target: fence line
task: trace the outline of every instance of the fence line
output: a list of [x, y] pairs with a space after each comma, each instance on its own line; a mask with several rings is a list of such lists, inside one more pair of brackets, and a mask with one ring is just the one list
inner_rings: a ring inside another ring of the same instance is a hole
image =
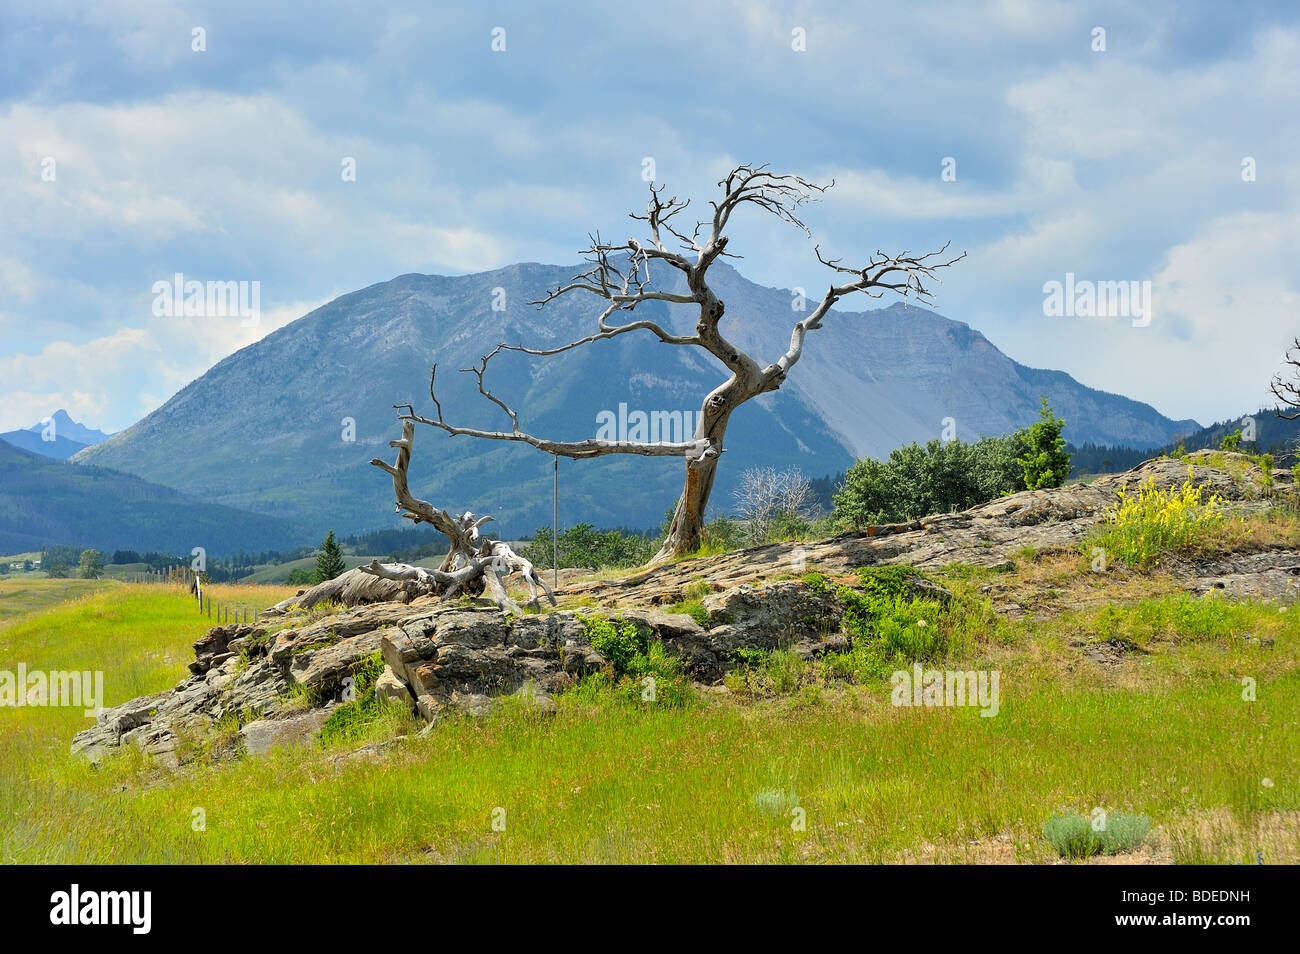
[[254, 608], [251, 612], [247, 606], [232, 606], [213, 601], [211, 595], [205, 594], [202, 576], [187, 565], [177, 564], [163, 568], [153, 568], [134, 575], [133, 582], [149, 584], [170, 584], [179, 583], [185, 586], [195, 600], [198, 613], [221, 625], [232, 623], [260, 623], [260, 609]]

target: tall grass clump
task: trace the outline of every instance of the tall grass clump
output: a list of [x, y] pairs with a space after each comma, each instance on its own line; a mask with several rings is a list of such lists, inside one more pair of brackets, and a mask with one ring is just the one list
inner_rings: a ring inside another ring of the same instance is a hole
[[351, 666], [352, 698], [335, 709], [323, 724], [320, 738], [322, 743], [327, 746], [344, 743], [353, 743], [378, 738], [390, 737], [410, 721], [410, 713], [402, 706], [385, 702], [378, 697], [374, 686], [385, 668], [382, 653], [376, 652]]

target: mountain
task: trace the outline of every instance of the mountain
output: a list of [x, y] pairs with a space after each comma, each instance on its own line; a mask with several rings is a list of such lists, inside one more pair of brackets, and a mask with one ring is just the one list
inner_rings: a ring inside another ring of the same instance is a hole
[[60, 409], [50, 417], [51, 425], [38, 423], [26, 429], [0, 433], [0, 440], [12, 445], [42, 456], [65, 460], [87, 447], [101, 442], [111, 436], [101, 431], [89, 428], [71, 418], [64, 409]]
[[0, 552], [17, 553], [53, 544], [98, 548], [105, 552], [121, 548], [184, 554], [201, 545], [212, 556], [232, 554], [242, 546], [259, 549], [287, 549], [316, 539], [310, 531], [288, 520], [243, 512], [227, 507], [198, 501], [131, 475], [93, 466], [82, 466], [50, 459], [0, 441]]
[[[978, 331], [930, 310], [900, 301], [879, 309], [859, 313], [834, 312], [819, 331], [809, 334], [803, 355], [782, 389], [792, 389], [814, 408], [855, 457], [883, 457], [902, 444], [939, 437], [945, 417], [954, 419], [956, 435], [965, 440], [1006, 433], [1037, 420], [1041, 396], [1046, 394], [1057, 415], [1067, 420], [1066, 437], [1074, 443], [1122, 444], [1138, 448], [1159, 446], [1202, 425], [1193, 420], [1172, 421], [1147, 404], [1082, 385], [1065, 372], [1027, 368], [1004, 355]], [[752, 354], [778, 355], [787, 347], [794, 318], [790, 290], [762, 287], [745, 280], [734, 268], [710, 271], [711, 285], [728, 307], [722, 323], [729, 338]]]
[[[331, 525], [341, 534], [394, 525], [391, 482], [367, 460], [394, 455], [387, 442], [400, 434], [392, 404], [410, 401], [420, 413], [433, 413], [428, 394], [429, 365], [439, 362], [438, 392], [447, 420], [491, 430], [509, 426], [501, 411], [478, 394], [473, 376], [461, 373], [501, 340], [549, 348], [591, 333], [598, 310], [594, 296], [567, 295], [539, 311], [525, 303], [573, 276], [573, 267], [523, 264], [464, 277], [406, 275], [341, 297], [225, 359], [132, 427], [76, 455], [76, 462], [111, 466], [227, 506]], [[1018, 366], [970, 327], [923, 309], [898, 306], [862, 313], [835, 313], [809, 340], [804, 357], [781, 390], [748, 403], [733, 415], [714, 496], [715, 513], [730, 508], [732, 490], [745, 467], [798, 467], [812, 475], [837, 472], [863, 453], [882, 454], [903, 442], [939, 436], [942, 418], [952, 416], [961, 437], [1003, 432], [1036, 420], [1041, 392], [1069, 419], [1068, 436], [1114, 443], [1162, 443], [1196, 423], [1171, 421], [1144, 404], [1084, 387], [1065, 374]], [[659, 344], [648, 335], [630, 334], [543, 359], [503, 351], [491, 364], [486, 385], [519, 411], [523, 430], [569, 440], [595, 436], [600, 413], [698, 411], [701, 398], [726, 377], [723, 365], [698, 349]], [[504, 536], [523, 535], [551, 522], [552, 458], [523, 445], [455, 437], [420, 426], [411, 471], [413, 491], [438, 505], [494, 514]], [[618, 456], [560, 463], [560, 524], [656, 526], [681, 489], [681, 460]], [[725, 330], [738, 344], [769, 360], [788, 345], [792, 317], [790, 293], [753, 284], [720, 263], [710, 273], [727, 305]], [[687, 309], [649, 301], [636, 314], [684, 329], [693, 321]]]

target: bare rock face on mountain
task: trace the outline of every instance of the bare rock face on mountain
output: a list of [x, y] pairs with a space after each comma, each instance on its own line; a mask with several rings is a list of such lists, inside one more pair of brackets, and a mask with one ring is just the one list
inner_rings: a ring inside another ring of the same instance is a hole
[[[559, 595], [593, 598], [606, 606], [520, 616], [468, 599], [449, 603], [430, 597], [376, 603], [317, 618], [290, 615], [269, 625], [215, 627], [197, 641], [189, 675], [177, 687], [103, 711], [94, 727], [77, 734], [71, 748], [93, 760], [131, 744], [172, 764], [185, 760], [195, 740], [225, 737], [227, 746], [253, 754], [311, 739], [351, 695], [358, 675], [383, 663], [372, 689], [380, 698], [406, 707], [432, 724], [449, 712], [483, 714], [511, 695], [544, 709], [552, 707], [554, 695], [610, 663], [592, 646], [589, 623], [595, 615], [634, 625], [681, 659], [685, 674], [701, 683], [716, 683], [747, 650], [789, 649], [805, 657], [847, 649], [842, 591], [805, 574], [812, 570], [851, 581], [856, 567], [884, 564], [938, 567], [958, 562], [996, 568], [1026, 546], [1046, 550], [1074, 547], [1124, 491], [1132, 494], [1146, 480], [1165, 490], [1190, 480], [1219, 495], [1235, 515], [1267, 508], [1275, 495], [1295, 491], [1290, 471], [1260, 472], [1244, 455], [1204, 453], [1181, 460], [1152, 460], [1125, 474], [1062, 488], [1014, 494], [962, 512], [880, 527], [799, 546], [774, 545], [674, 564], [619, 579], [572, 585]], [[1290, 599], [1300, 595], [1300, 553], [1270, 551], [1175, 566], [1193, 592], [1223, 589], [1234, 594]], [[704, 584], [702, 620], [660, 609]], [[918, 575], [909, 581], [916, 595], [943, 603], [951, 594]]]

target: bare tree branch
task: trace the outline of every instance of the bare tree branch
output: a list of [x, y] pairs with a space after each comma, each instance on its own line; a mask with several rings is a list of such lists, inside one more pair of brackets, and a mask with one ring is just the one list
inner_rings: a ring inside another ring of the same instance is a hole
[[945, 243], [940, 249], [919, 255], [906, 252], [892, 257], [878, 250], [865, 266], [856, 269], [843, 266], [838, 259], [828, 259], [823, 256], [819, 247], [814, 247], [818, 260], [838, 273], [856, 276], [855, 280], [841, 285], [831, 285], [819, 304], [808, 317], [796, 323], [792, 333], [790, 346], [778, 361], [763, 370], [766, 388], [779, 384], [801, 356], [807, 332], [822, 328], [822, 320], [837, 301], [856, 292], [878, 298], [887, 290], [899, 293], [906, 300], [909, 295], [926, 304], [933, 304], [934, 297], [926, 282], [942, 283], [935, 273], [937, 269], [949, 267], [964, 258], [966, 253], [947, 260], [943, 257], [950, 243]]
[[1288, 421], [1300, 418], [1300, 366], [1300, 336], [1297, 336], [1287, 350], [1285, 356], [1285, 363], [1291, 367], [1292, 380], [1285, 380], [1281, 373], [1274, 376], [1270, 388], [1274, 395], [1289, 411], [1279, 407], [1277, 411], [1277, 416]]

